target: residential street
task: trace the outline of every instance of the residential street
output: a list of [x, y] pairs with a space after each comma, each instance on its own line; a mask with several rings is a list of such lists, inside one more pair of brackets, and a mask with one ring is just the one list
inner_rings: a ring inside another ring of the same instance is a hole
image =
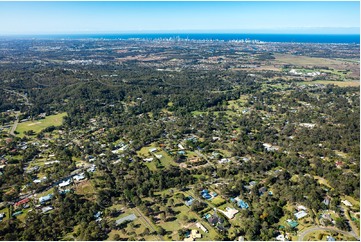
[[323, 227], [317, 226], [313, 226], [303, 231], [298, 237], [298, 241], [304, 241], [304, 237], [308, 234], [319, 230], [330, 231], [331, 231], [347, 235], [347, 236], [354, 237], [358, 240], [360, 240], [359, 236], [355, 235], [355, 233], [353, 231], [351, 232], [344, 231], [333, 228]]

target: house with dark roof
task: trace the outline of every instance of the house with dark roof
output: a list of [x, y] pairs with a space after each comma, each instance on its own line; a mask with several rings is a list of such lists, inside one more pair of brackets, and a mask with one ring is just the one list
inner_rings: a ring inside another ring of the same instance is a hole
[[212, 196], [210, 195], [208, 190], [206, 189], [205, 189], [201, 191], [201, 195], [203, 198], [208, 200], [212, 198]]
[[[221, 218], [217, 213], [215, 208], [213, 215], [209, 216], [208, 216], [207, 220], [211, 225], [221, 229], [221, 230], [225, 229], [223, 228], [225, 227], [221, 226], [224, 221], [223, 218]], [[220, 228], [219, 226], [220, 224]]]
[[258, 191], [260, 196], [266, 193], [267, 192], [267, 188], [265, 187], [261, 187]]

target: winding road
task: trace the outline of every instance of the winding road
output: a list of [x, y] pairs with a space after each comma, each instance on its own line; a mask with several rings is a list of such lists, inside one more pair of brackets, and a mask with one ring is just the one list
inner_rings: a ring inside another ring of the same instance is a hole
[[333, 228], [324, 227], [318, 226], [314, 226], [302, 231], [298, 237], [298, 241], [304, 241], [304, 237], [308, 234], [314, 232], [322, 230], [325, 231], [331, 231], [336, 232], [338, 233], [347, 235], [347, 236], [356, 238], [356, 240], [360, 240], [359, 236], [358, 236], [352, 231], [353, 232], [344, 231]]

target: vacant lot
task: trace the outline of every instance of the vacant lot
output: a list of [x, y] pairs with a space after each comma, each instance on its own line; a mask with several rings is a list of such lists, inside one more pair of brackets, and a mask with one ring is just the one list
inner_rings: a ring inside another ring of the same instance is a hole
[[59, 113], [59, 114], [47, 116], [45, 119], [42, 119], [34, 121], [29, 121], [21, 123], [19, 123], [16, 129], [16, 133], [17, 131], [19, 137], [23, 137], [25, 131], [33, 130], [35, 133], [39, 133], [42, 130], [48, 127], [53, 126], [58, 126], [62, 125], [63, 117], [67, 115], [66, 113]]

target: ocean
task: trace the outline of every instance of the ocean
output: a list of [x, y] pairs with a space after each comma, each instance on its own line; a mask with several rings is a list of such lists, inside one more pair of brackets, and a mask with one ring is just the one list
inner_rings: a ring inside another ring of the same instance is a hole
[[349, 35], [343, 34], [242, 34], [208, 33], [168, 33], [146, 33], [142, 34], [83, 34], [51, 35], [18, 36], [24, 38], [29, 37], [43, 39], [92, 39], [124, 39], [139, 38], [143, 39], [176, 38], [198, 40], [221, 40], [225, 41], [236, 40], [257, 40], [265, 42], [285, 42], [308, 43], [351, 43], [360, 44], [360, 34], [350, 34]]

